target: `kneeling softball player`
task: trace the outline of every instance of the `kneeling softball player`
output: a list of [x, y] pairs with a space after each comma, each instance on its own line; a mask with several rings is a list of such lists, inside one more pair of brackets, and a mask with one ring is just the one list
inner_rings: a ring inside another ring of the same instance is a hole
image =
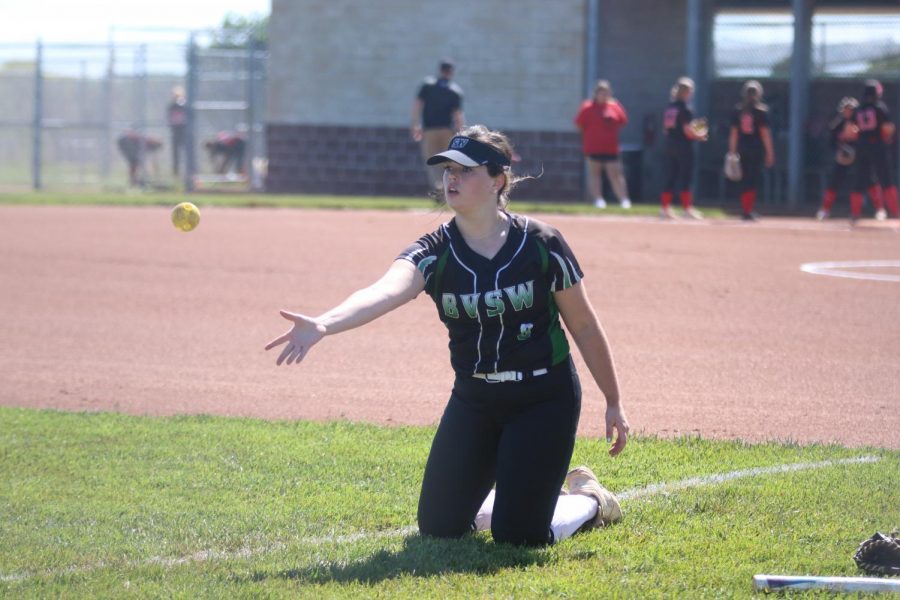
[[582, 393], [559, 317], [564, 321], [605, 398], [607, 439], [617, 436], [609, 454], [616, 455], [625, 447], [629, 428], [619, 397], [616, 374], [604, 332], [587, 297], [577, 260], [558, 231], [544, 223], [505, 211], [508, 194], [516, 181], [510, 169], [512, 149], [504, 135], [476, 125], [454, 137], [447, 150], [428, 159], [429, 165], [445, 164], [443, 179], [445, 198], [455, 217], [403, 250], [383, 277], [318, 318], [282, 311], [293, 327], [267, 345], [266, 350], [286, 343], [276, 363], [299, 363], [314, 344], [326, 336], [360, 326], [408, 302], [424, 290], [435, 302], [439, 316], [449, 330], [451, 361], [456, 379], [427, 461], [418, 508], [418, 524], [422, 535], [459, 538], [472, 530], [491, 529], [495, 541], [538, 546], [559, 541], [581, 529], [612, 523], [623, 517], [618, 501], [585, 466], [566, 472], [573, 452]]

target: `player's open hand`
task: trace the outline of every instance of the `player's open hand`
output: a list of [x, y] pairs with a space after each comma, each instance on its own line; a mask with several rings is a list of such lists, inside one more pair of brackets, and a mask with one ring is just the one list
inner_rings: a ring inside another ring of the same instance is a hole
[[627, 441], [630, 428], [623, 409], [617, 405], [612, 406], [608, 405], [606, 411], [606, 435], [608, 443], [613, 441], [613, 433], [615, 429], [615, 440], [609, 451], [610, 456], [616, 456], [625, 448]]
[[292, 329], [268, 343], [265, 348], [266, 351], [286, 343], [276, 362], [279, 367], [282, 363], [293, 364], [299, 364], [307, 354], [311, 347], [324, 337], [325, 329], [312, 318], [304, 315], [281, 310], [280, 315], [293, 323]]

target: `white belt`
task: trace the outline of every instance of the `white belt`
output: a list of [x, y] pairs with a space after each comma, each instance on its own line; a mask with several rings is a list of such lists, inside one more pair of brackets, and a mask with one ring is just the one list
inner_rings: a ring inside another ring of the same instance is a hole
[[531, 372], [511, 371], [488, 373], [473, 373], [472, 378], [482, 379], [488, 382], [494, 383], [498, 382], [521, 381], [530, 376], [535, 377], [544, 375], [548, 373], [548, 368], [542, 368]]

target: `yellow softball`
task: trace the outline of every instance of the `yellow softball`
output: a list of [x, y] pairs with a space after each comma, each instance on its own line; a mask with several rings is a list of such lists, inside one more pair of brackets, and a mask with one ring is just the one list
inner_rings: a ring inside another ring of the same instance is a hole
[[200, 220], [200, 211], [195, 205], [189, 202], [182, 202], [174, 207], [171, 214], [171, 219], [174, 226], [181, 231], [188, 232], [196, 228]]

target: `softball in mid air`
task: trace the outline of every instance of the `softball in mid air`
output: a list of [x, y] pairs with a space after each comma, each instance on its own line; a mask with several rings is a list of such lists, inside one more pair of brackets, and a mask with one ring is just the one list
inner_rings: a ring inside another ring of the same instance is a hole
[[183, 202], [174, 207], [171, 214], [171, 219], [174, 226], [181, 231], [188, 232], [196, 228], [200, 220], [200, 211], [195, 205], [189, 202]]

